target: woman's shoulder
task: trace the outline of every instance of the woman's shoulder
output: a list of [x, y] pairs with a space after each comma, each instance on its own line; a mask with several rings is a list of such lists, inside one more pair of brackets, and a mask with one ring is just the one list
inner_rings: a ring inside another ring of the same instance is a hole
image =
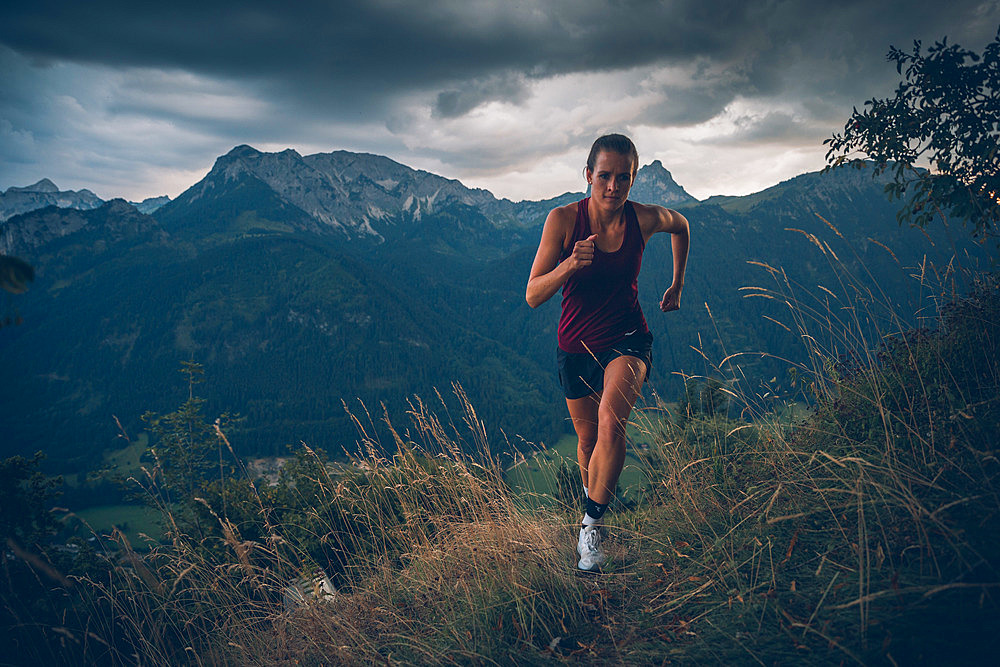
[[563, 229], [568, 227], [571, 228], [575, 225], [578, 213], [578, 208], [579, 202], [572, 202], [572, 203], [557, 207], [552, 209], [549, 213], [546, 220], [546, 224], [551, 224]]
[[643, 204], [631, 201], [638, 223], [647, 237], [651, 234], [661, 231], [672, 232], [679, 226], [681, 220], [686, 225], [686, 219], [677, 211], [662, 206]]
[[547, 216], [544, 224], [543, 243], [546, 237], [551, 239], [560, 246], [561, 252], [565, 252], [568, 247], [572, 245], [576, 227], [578, 201], [566, 205], [553, 208]]
[[630, 199], [627, 203], [631, 204], [637, 218], [641, 221], [659, 216], [660, 211], [664, 210], [662, 206], [644, 204]]

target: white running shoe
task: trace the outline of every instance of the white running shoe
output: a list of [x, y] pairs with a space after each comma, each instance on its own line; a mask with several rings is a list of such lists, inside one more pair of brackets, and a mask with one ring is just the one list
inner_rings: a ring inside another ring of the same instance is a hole
[[601, 533], [598, 526], [586, 526], [581, 528], [577, 548], [580, 558], [578, 565], [579, 569], [587, 571], [595, 571], [606, 560], [606, 556], [601, 547]]

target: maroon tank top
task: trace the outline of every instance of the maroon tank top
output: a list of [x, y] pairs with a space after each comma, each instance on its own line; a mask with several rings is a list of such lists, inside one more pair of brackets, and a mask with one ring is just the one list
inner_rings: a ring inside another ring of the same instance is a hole
[[[577, 271], [563, 284], [562, 311], [558, 329], [558, 345], [564, 352], [579, 353], [603, 351], [612, 347], [626, 335], [636, 331], [648, 333], [648, 328], [639, 304], [637, 294], [637, 279], [641, 265], [641, 258], [645, 243], [632, 203], [627, 200], [624, 206], [625, 230], [622, 245], [617, 251], [608, 253], [595, 247], [593, 263]], [[569, 248], [562, 251], [562, 260], [570, 255], [576, 242], [586, 239], [592, 234], [588, 209], [589, 197], [578, 202], [576, 221]]]

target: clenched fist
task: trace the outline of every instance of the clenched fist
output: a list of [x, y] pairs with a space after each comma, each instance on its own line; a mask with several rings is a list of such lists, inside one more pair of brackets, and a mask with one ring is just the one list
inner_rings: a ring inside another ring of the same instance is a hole
[[659, 306], [663, 312], [667, 312], [677, 310], [680, 308], [680, 299], [682, 288], [678, 285], [671, 285], [665, 292]]
[[590, 265], [593, 260], [596, 234], [593, 234], [585, 239], [575, 243], [571, 255], [567, 259], [570, 264], [570, 268], [575, 271]]

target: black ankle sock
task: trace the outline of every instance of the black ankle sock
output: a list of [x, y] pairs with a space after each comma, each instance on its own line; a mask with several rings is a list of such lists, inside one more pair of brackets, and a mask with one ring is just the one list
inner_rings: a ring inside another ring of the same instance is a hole
[[608, 504], [600, 504], [595, 502], [588, 497], [586, 503], [586, 515], [595, 520], [600, 520], [608, 508]]

